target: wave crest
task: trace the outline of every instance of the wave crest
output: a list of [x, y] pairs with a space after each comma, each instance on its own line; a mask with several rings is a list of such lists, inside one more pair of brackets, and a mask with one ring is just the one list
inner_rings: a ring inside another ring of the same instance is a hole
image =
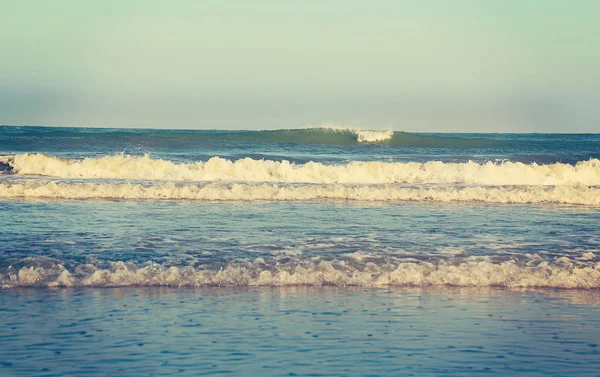
[[0, 198], [40, 198], [63, 199], [152, 199], [223, 201], [305, 201], [328, 200], [377, 201], [475, 202], [528, 204], [533, 203], [547, 203], [568, 204], [600, 206], [600, 189], [581, 186], [485, 186], [467, 187], [453, 186], [407, 187], [392, 185], [313, 185], [222, 183], [192, 184], [178, 184], [171, 182], [149, 185], [126, 183], [87, 183], [28, 180], [26, 181], [12, 181], [0, 183]]
[[307, 130], [312, 130], [330, 132], [349, 132], [355, 135], [356, 139], [359, 143], [378, 143], [389, 142], [394, 135], [394, 131], [390, 130], [363, 130], [355, 128], [340, 126], [330, 125], [326, 125], [321, 127]]
[[478, 286], [572, 288], [600, 288], [600, 263], [576, 264], [562, 258], [553, 263], [543, 262], [533, 265], [521, 266], [512, 261], [495, 263], [477, 258], [456, 263], [444, 261], [438, 263], [414, 262], [380, 265], [370, 262], [363, 265], [354, 266], [344, 262], [319, 261], [295, 265], [265, 265], [263, 259], [239, 265], [229, 265], [217, 270], [200, 267], [169, 267], [151, 262], [141, 265], [116, 262], [109, 268], [99, 268], [90, 264], [77, 266], [69, 270], [59, 263], [48, 266], [24, 266], [17, 271], [13, 270], [0, 275], [0, 286], [6, 288], [24, 286], [70, 287], [75, 286], [111, 287], [120, 286], [261, 286], [360, 286], [371, 287], [394, 286]]
[[423, 163], [411, 162], [407, 163], [367, 162], [354, 161], [343, 165], [326, 165], [314, 162], [303, 164], [295, 164], [285, 161], [256, 160], [248, 158], [233, 161], [214, 156], [206, 162], [186, 163], [176, 163], [168, 160], [152, 159], [147, 155], [142, 157], [118, 155], [77, 160], [38, 154], [17, 154], [10, 162], [13, 172], [19, 175], [37, 175], [64, 178], [107, 179], [123, 179], [196, 181], [291, 182], [324, 184], [386, 184], [393, 183], [426, 184], [526, 185], [600, 185], [600, 160], [592, 159], [572, 165], [559, 163], [543, 165], [514, 162], [492, 163], [446, 163], [435, 161]]

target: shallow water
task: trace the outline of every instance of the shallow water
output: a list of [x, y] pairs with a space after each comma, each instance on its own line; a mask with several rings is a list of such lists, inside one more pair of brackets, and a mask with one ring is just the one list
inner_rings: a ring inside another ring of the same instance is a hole
[[0, 237], [0, 282], [7, 286], [87, 285], [92, 286], [155, 285], [360, 285], [364, 286], [405, 285], [549, 286], [555, 288], [600, 287], [600, 234], [596, 231], [600, 218], [600, 209], [575, 206], [531, 205], [397, 203], [382, 205], [330, 202], [287, 203], [275, 202], [204, 203], [173, 201], [6, 201], [0, 203], [3, 231]]
[[109, 375], [230, 375], [395, 376], [399, 375], [596, 376], [600, 373], [600, 297], [598, 291], [527, 291], [481, 288], [408, 289], [320, 288], [203, 288], [198, 290], [130, 287], [112, 289], [54, 290], [24, 289], [0, 291], [0, 375], [82, 376]]

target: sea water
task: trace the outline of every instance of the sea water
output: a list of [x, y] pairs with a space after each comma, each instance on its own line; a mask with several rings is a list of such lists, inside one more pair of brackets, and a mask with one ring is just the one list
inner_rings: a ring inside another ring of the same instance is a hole
[[600, 135], [486, 134], [427, 134], [334, 128], [257, 131], [185, 131], [24, 127], [0, 127], [0, 332], [0, 375], [232, 375], [600, 375], [599, 352], [600, 322]]

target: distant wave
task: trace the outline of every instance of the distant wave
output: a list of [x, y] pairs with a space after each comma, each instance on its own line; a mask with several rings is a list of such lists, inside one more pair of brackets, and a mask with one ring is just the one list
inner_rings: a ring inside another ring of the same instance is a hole
[[432, 186], [404, 187], [396, 185], [350, 185], [262, 184], [230, 183], [180, 184], [169, 182], [149, 185], [126, 183], [87, 183], [44, 181], [36, 180], [14, 181], [0, 182], [0, 198], [39, 198], [62, 199], [126, 199], [228, 201], [305, 201], [328, 200], [379, 201], [461, 202], [512, 203], [549, 203], [600, 206], [600, 188], [581, 186], [479, 186], [471, 187], [449, 186]]
[[229, 141], [308, 144], [351, 145], [382, 145], [403, 147], [462, 148], [475, 148], [507, 145], [507, 141], [481, 137], [463, 137], [446, 135], [420, 134], [389, 130], [373, 130], [336, 126], [325, 126], [321, 127], [265, 130], [163, 130], [133, 129], [95, 129], [73, 128], [31, 127], [19, 128], [19, 132], [11, 143], [39, 143], [45, 140], [68, 143], [71, 139], [75, 140], [75, 144], [94, 145], [100, 144], [107, 145], [119, 141], [134, 145], [141, 144], [157, 147], [170, 147], [174, 145], [199, 145], [219, 141]]
[[98, 267], [91, 264], [72, 266], [70, 270], [58, 262], [44, 265], [27, 264], [17, 270], [13, 268], [0, 272], [0, 287], [4, 288], [28, 286], [57, 287], [87, 286], [98, 287], [139, 286], [302, 286], [359, 286], [374, 287], [397, 286], [478, 286], [572, 288], [600, 288], [600, 263], [575, 261], [562, 257], [551, 263], [538, 261], [522, 264], [509, 261], [495, 263], [484, 258], [468, 258], [461, 261], [443, 261], [435, 263], [422, 262], [378, 263], [357, 263], [348, 260], [334, 261], [299, 261], [283, 264], [258, 258], [252, 262], [232, 264], [218, 268], [165, 266], [151, 262], [140, 265], [121, 262], [111, 263], [110, 267]]
[[246, 158], [234, 161], [214, 157], [206, 162], [188, 163], [178, 163], [166, 160], [152, 159], [148, 156], [138, 157], [118, 155], [95, 158], [86, 158], [82, 160], [60, 158], [41, 154], [20, 154], [13, 157], [8, 163], [16, 175], [33, 175], [64, 178], [198, 181], [282, 182], [290, 183], [296, 182], [323, 184], [384, 184], [388, 183], [433, 184], [512, 185], [584, 185], [589, 186], [600, 185], [600, 160], [596, 159], [581, 161], [574, 165], [558, 163], [545, 165], [527, 164], [517, 162], [489, 163], [452, 163], [434, 162], [421, 163], [411, 162], [407, 163], [365, 162], [356, 161], [341, 165], [326, 165], [314, 162], [303, 164]]
[[370, 144], [397, 146], [452, 148], [469, 147], [481, 147], [505, 144], [505, 141], [481, 138], [470, 138], [417, 134], [399, 131], [385, 130], [369, 130], [336, 126], [323, 126], [323, 127], [250, 131], [217, 132], [209, 135], [210, 138], [246, 141], [292, 143], [330, 144], [337, 145]]
[[[304, 138], [308, 141], [314, 143], [345, 144], [351, 140], [360, 143], [369, 143], [390, 144], [395, 134], [407, 134], [404, 132], [395, 132], [391, 130], [363, 130], [354, 128], [339, 126], [324, 126], [322, 127], [295, 129], [264, 130], [260, 131], [247, 131], [247, 133], [258, 137], [265, 136], [271, 141], [275, 141], [279, 136], [283, 142], [287, 141], [304, 142]], [[243, 133], [235, 133], [235, 135], [243, 135]]]

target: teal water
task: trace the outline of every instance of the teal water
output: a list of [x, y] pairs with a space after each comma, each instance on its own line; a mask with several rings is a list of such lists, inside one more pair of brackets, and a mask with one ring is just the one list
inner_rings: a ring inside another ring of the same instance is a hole
[[600, 135], [422, 134], [367, 130], [313, 129], [262, 131], [182, 131], [14, 127], [0, 127], [0, 277], [0, 375], [345, 375], [600, 375], [598, 362], [600, 265]]
[[[284, 159], [304, 163], [310, 161], [333, 163], [349, 160], [418, 161], [438, 160], [447, 162], [486, 161], [493, 159], [509, 159], [513, 161], [547, 163], [559, 162], [572, 163], [600, 157], [600, 134], [420, 134], [386, 131], [363, 135], [367, 131], [324, 128], [259, 131], [118, 129], [0, 126], [0, 152], [38, 152], [65, 157], [84, 157], [122, 153], [137, 155], [148, 153], [155, 157], [184, 162], [204, 161], [214, 156], [235, 159], [246, 157], [280, 160]], [[368, 139], [360, 142], [361, 137]]]

